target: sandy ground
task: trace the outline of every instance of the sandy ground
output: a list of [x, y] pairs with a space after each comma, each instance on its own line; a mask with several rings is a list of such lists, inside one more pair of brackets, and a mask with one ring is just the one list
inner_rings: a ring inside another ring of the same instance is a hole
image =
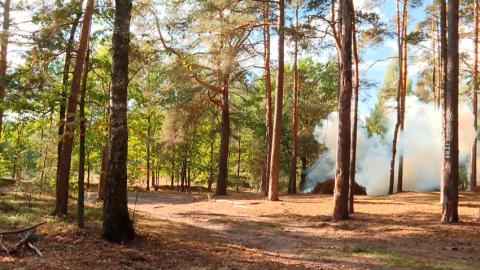
[[[332, 198], [327, 195], [308, 195], [282, 196], [280, 202], [268, 202], [258, 194], [239, 193], [223, 197], [211, 198], [205, 193], [181, 193], [166, 191], [161, 192], [140, 193], [135, 207], [136, 194], [130, 194], [129, 206], [142, 216], [136, 222], [145, 230], [166, 239], [176, 239], [179, 245], [198, 249], [200, 253], [193, 256], [206, 256], [207, 260], [197, 264], [210, 264], [229, 269], [369, 269], [480, 269], [480, 223], [479, 214], [480, 198], [479, 194], [463, 193], [460, 197], [459, 213], [462, 221], [455, 225], [440, 225], [439, 193], [404, 193], [392, 196], [378, 197], [358, 196], [355, 201], [355, 213], [349, 221], [331, 222]], [[189, 262], [176, 262], [175, 266], [191, 267], [197, 265], [194, 260]]]
[[[101, 202], [88, 201], [86, 228], [81, 230], [75, 226], [75, 205], [71, 203], [69, 216], [62, 218], [54, 218], [50, 216], [54, 201], [52, 197], [36, 198], [31, 204], [26, 196], [0, 197], [0, 216], [4, 212], [14, 220], [16, 214], [13, 209], [24, 209], [29, 212], [18, 217], [32, 218], [27, 225], [39, 219], [49, 220], [39, 231], [44, 237], [36, 243], [45, 256], [40, 258], [25, 249], [13, 256], [0, 255], [0, 269], [178, 269], [182, 270], [287, 269], [480, 269], [480, 194], [461, 193], [459, 211], [462, 222], [455, 225], [440, 225], [439, 193], [406, 193], [382, 197], [358, 196], [355, 201], [356, 213], [349, 221], [331, 221], [332, 199], [330, 195], [307, 195], [281, 196], [280, 202], [269, 202], [259, 195], [250, 193], [238, 193], [223, 197], [211, 198], [205, 193], [187, 193], [162, 190], [157, 192], [139, 193], [136, 206], [136, 193], [129, 194], [130, 210], [135, 209], [135, 228], [138, 234], [136, 240], [126, 245], [111, 244], [102, 239]], [[14, 244], [18, 237], [4, 239], [9, 246]], [[7, 198], [11, 202], [1, 204], [1, 198]]]

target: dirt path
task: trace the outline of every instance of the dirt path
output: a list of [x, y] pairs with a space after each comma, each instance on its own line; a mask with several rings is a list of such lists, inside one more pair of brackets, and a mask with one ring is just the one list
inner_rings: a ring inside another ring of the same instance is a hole
[[[256, 269], [302, 269], [306, 268], [325, 269], [480, 269], [480, 256], [479, 195], [466, 193], [461, 195], [461, 202], [459, 212], [462, 219], [461, 225], [439, 225], [440, 209], [438, 201], [438, 193], [408, 193], [387, 197], [359, 197], [356, 201], [356, 213], [350, 221], [334, 222], [330, 220], [331, 206], [331, 196], [313, 195], [283, 196], [281, 202], [268, 202], [258, 195], [246, 193], [211, 199], [204, 193], [193, 194], [164, 191], [164, 192], [139, 193], [136, 211], [149, 218], [140, 218], [139, 222], [165, 239], [170, 238], [178, 239], [178, 244], [200, 249], [202, 256], [211, 256], [212, 261], [219, 262], [229, 267]], [[130, 208], [134, 208], [135, 194], [130, 194]]]

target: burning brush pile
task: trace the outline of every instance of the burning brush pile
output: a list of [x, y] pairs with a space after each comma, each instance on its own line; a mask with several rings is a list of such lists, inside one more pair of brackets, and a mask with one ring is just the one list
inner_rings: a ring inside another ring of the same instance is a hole
[[[334, 188], [334, 182], [335, 182], [333, 178], [331, 178], [325, 181], [319, 182], [311, 192], [311, 193], [316, 194], [333, 194]], [[367, 195], [366, 190], [366, 188], [356, 183], [355, 182], [354, 193], [356, 195]]]

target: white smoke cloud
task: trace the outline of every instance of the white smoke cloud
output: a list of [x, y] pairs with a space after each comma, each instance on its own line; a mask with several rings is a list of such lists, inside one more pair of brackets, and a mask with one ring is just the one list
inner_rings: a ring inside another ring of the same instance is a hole
[[[441, 110], [437, 108], [431, 103], [420, 102], [416, 96], [408, 96], [406, 102], [405, 130], [403, 136], [399, 136], [395, 173], [397, 175], [399, 153], [404, 152], [404, 171], [403, 184], [404, 190], [415, 191], [425, 191], [439, 189], [441, 153], [442, 149], [441, 140], [442, 133], [441, 128]], [[388, 192], [391, 152], [391, 146], [396, 118], [396, 110], [388, 110], [387, 121], [387, 132], [384, 138], [376, 135], [369, 138], [363, 124], [359, 121], [358, 131], [356, 179], [360, 185], [365, 186], [369, 195], [382, 195]], [[334, 112], [316, 126], [314, 134], [318, 142], [326, 145], [328, 150], [321, 154], [319, 158], [313, 166], [307, 170], [307, 179], [304, 191], [310, 191], [318, 183], [334, 177], [338, 129], [338, 113]], [[459, 144], [460, 160], [464, 162], [468, 161], [468, 155], [472, 144], [476, 136], [473, 126], [473, 115], [468, 105], [459, 105]], [[393, 100], [386, 103], [388, 108], [395, 108]]]

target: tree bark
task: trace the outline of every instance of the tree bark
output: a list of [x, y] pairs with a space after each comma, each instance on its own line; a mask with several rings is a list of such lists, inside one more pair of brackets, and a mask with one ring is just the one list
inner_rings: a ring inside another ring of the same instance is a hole
[[354, 89], [353, 120], [351, 140], [349, 178], [349, 213], [352, 214], [354, 213], [354, 199], [356, 168], [356, 159], [357, 137], [358, 113], [359, 89], [359, 63], [357, 42], [356, 35], [356, 20], [354, 14], [352, 21], [352, 38], [354, 70], [355, 79], [354, 84]]
[[[478, 102], [477, 98], [478, 92], [478, 50], [479, 12], [479, 7], [478, 0], [475, 0], [474, 3], [474, 53], [473, 78], [472, 99], [472, 105], [474, 117], [473, 125], [475, 131], [475, 135], [477, 135], [477, 128]], [[477, 191], [477, 143], [477, 136], [475, 136], [471, 151], [471, 157], [470, 166], [471, 170], [470, 177], [470, 191]]]
[[444, 174], [443, 193], [444, 198], [441, 223], [457, 223], [459, 219], [458, 214], [458, 100], [459, 64], [458, 37], [459, 5], [458, 0], [448, 0], [448, 32], [447, 51], [448, 55], [447, 60], [447, 90], [445, 94], [446, 103], [445, 112], [445, 126], [444, 159]]
[[399, 156], [398, 178], [397, 181], [397, 192], [403, 192], [403, 163], [404, 155], [403, 157], [404, 145], [404, 131], [405, 119], [406, 105], [407, 83], [407, 59], [408, 55], [407, 48], [407, 38], [408, 16], [408, 0], [404, 0], [403, 12], [402, 27], [402, 64], [403, 66], [402, 71], [403, 73], [401, 77], [402, 81], [401, 103], [400, 118], [400, 127], [401, 146]]
[[[295, 31], [294, 44], [294, 61], [293, 70], [294, 74], [293, 91], [294, 99], [293, 103], [292, 122], [292, 147], [291, 158], [290, 171], [289, 186], [288, 190], [291, 195], [296, 193], [297, 162], [298, 142], [298, 105], [300, 85], [299, 84], [298, 59], [298, 38]], [[298, 31], [299, 21], [298, 17], [299, 7], [298, 1], [295, 8], [296, 27], [296, 31]]]
[[[62, 159], [61, 158], [63, 146], [65, 125], [66, 101], [70, 70], [71, 63], [73, 58], [72, 54], [74, 50], [75, 34], [82, 14], [79, 12], [75, 20], [73, 21], [68, 40], [66, 45], [65, 52], [65, 59], [63, 72], [62, 87], [62, 91], [60, 99], [60, 103], [58, 125], [57, 159], [56, 180], [56, 197], [63, 192], [59, 189], [63, 187], [63, 183], [59, 183], [59, 176], [61, 169], [62, 163], [61, 165]], [[80, 11], [83, 5], [83, 0], [79, 2]]]
[[278, 191], [280, 168], [280, 152], [282, 121], [283, 97], [284, 71], [284, 43], [285, 35], [284, 31], [285, 21], [285, 0], [279, 0], [278, 32], [279, 36], [278, 41], [278, 67], [276, 83], [274, 120], [273, 127], [272, 142], [271, 157], [269, 173], [269, 180], [268, 199], [271, 201], [278, 201]]
[[107, 240], [112, 242], [121, 243], [127, 242], [133, 239], [135, 234], [128, 212], [127, 201], [127, 166], [128, 144], [127, 109], [128, 75], [130, 32], [130, 20], [132, 5], [131, 0], [115, 0], [115, 7], [114, 30], [112, 40], [112, 83], [110, 117], [110, 127], [109, 160], [106, 190], [106, 197], [104, 203], [103, 237]]
[[77, 100], [80, 88], [80, 82], [87, 51], [92, 15], [94, 7], [94, 0], [89, 0], [85, 9], [82, 28], [75, 66], [73, 75], [70, 95], [69, 95], [66, 118], [64, 140], [60, 160], [60, 167], [58, 177], [56, 200], [54, 215], [63, 215], [67, 214], [69, 182], [73, 143], [73, 139], [75, 127], [75, 113], [77, 105]]
[[[445, 0], [439, 0], [440, 18], [440, 45], [441, 71], [442, 76], [441, 83], [441, 105], [442, 113], [441, 111], [442, 129], [442, 145], [445, 145], [446, 121], [446, 108], [447, 104], [446, 93], [448, 91], [447, 62], [447, 33], [446, 4]], [[440, 177], [440, 202], [443, 206], [444, 198], [444, 186], [445, 156], [445, 149], [443, 149], [443, 155], [441, 159], [440, 170], [441, 170]]]
[[352, 87], [352, 20], [354, 12], [352, 0], [342, 0], [342, 11], [341, 22], [342, 26], [341, 59], [340, 67], [341, 71], [341, 83], [338, 108], [339, 114], [338, 139], [337, 154], [335, 182], [333, 216], [333, 220], [343, 220], [349, 218], [349, 179], [351, 135], [351, 109]]
[[82, 82], [82, 89], [80, 97], [79, 120], [80, 131], [79, 134], [79, 158], [78, 181], [78, 188], [77, 211], [77, 224], [80, 228], [84, 228], [84, 189], [85, 167], [85, 147], [86, 143], [85, 138], [86, 131], [85, 114], [85, 99], [87, 87], [87, 83], [89, 64], [89, 57], [90, 51], [88, 49], [85, 63], [84, 74]]
[[394, 130], [394, 135], [392, 143], [392, 149], [390, 167], [390, 173], [388, 194], [393, 194], [394, 187], [395, 173], [395, 164], [397, 149], [397, 144], [399, 132], [401, 124], [402, 101], [403, 83], [403, 45], [402, 41], [403, 37], [403, 26], [401, 18], [400, 9], [400, 0], [396, 0], [396, 15], [397, 35], [398, 57], [398, 70], [397, 95], [396, 99], [397, 107], [397, 118]]
[[218, 166], [218, 173], [217, 182], [216, 195], [226, 195], [227, 193], [228, 162], [229, 153], [230, 131], [230, 122], [229, 99], [229, 83], [227, 77], [223, 79], [222, 86], [221, 126], [221, 137], [219, 153]]
[[0, 139], [2, 134], [3, 122], [4, 113], [5, 107], [4, 109], [5, 92], [7, 84], [6, 72], [7, 68], [7, 57], [9, 38], [10, 16], [10, 0], [5, 0], [3, 4], [3, 26], [1, 35], [0, 40], [1, 44], [0, 45]]
[[270, 163], [271, 159], [272, 137], [273, 130], [272, 119], [272, 108], [271, 85], [270, 56], [270, 41], [269, 8], [269, 3], [268, 1], [264, 3], [264, 65], [264, 76], [266, 96], [265, 100], [266, 120], [266, 142], [265, 173], [264, 178], [265, 180], [262, 186], [265, 196], [268, 196], [269, 177]]

